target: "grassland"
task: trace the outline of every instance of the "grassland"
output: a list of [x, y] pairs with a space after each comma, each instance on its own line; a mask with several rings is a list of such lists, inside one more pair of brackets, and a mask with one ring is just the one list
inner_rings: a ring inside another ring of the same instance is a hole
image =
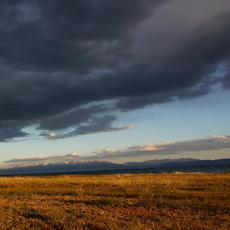
[[107, 175], [95, 176], [75, 175], [48, 177], [0, 177], [0, 229], [6, 230], [23, 229], [57, 229], [102, 230], [107, 229], [116, 230], [121, 229], [125, 230], [172, 229], [209, 229], [213, 230], [218, 229], [225, 230], [230, 229], [230, 174], [148, 174], [144, 175]]

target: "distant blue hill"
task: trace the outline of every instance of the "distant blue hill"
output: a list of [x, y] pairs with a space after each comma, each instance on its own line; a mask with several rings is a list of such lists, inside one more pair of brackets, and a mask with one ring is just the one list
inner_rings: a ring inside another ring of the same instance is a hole
[[129, 162], [121, 164], [114, 163], [106, 161], [85, 161], [76, 163], [62, 164], [52, 164], [32, 166], [22, 167], [17, 167], [9, 169], [0, 169], [0, 176], [21, 175], [38, 175], [75, 174], [99, 174], [122, 173], [151, 173], [174, 172], [178, 171], [183, 172], [230, 172], [230, 159], [210, 160], [204, 160], [190, 159], [184, 158], [182, 159], [176, 159], [154, 160], [147, 161], [141, 162]]

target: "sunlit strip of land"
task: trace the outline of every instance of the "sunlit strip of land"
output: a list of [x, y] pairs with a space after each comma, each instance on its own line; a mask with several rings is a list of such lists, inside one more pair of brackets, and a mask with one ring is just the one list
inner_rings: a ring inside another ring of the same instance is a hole
[[48, 177], [0, 177], [0, 229], [32, 229], [75, 229], [114, 230], [122, 229], [126, 230], [169, 229], [213, 229], [211, 230], [220, 229], [225, 230], [230, 229], [230, 174], [226, 173], [220, 174], [180, 174], [176, 174], [103, 175], [97, 176], [75, 175]]

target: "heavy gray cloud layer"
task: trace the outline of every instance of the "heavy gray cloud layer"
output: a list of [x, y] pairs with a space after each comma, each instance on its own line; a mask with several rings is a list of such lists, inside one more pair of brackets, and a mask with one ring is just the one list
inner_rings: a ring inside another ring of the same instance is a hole
[[[26, 135], [21, 129], [29, 125], [38, 124], [38, 128], [47, 132], [51, 130], [62, 130], [72, 127], [75, 131], [68, 132], [65, 137], [89, 133], [120, 129], [112, 126], [115, 117], [107, 122], [107, 128], [98, 117], [105, 117], [109, 118], [111, 111], [127, 111], [156, 103], [162, 103], [177, 98], [181, 99], [207, 94], [213, 84], [221, 83], [225, 88], [229, 88], [230, 25], [230, 5], [229, 0], [185, 0], [129, 0], [125, 1], [99, 0], [70, 0], [66, 2], [61, 0], [41, 1], [16, 0], [10, 1], [2, 0], [0, 6], [0, 142]], [[220, 67], [224, 68], [225, 77], [219, 77], [214, 74]], [[103, 101], [105, 105], [97, 105]]]

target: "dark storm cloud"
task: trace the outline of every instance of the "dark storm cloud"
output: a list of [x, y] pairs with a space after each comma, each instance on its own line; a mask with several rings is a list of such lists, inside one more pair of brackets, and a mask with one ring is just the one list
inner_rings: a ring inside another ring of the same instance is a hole
[[16, 139], [14, 138], [25, 137], [28, 135], [27, 133], [22, 131], [21, 129], [13, 128], [1, 128], [0, 133], [0, 142], [6, 142]]
[[116, 117], [114, 116], [102, 116], [104, 117], [99, 117], [95, 118], [89, 123], [87, 125], [83, 125], [76, 128], [76, 130], [67, 134], [67, 137], [71, 136], [80, 135], [90, 134], [102, 132], [116, 131], [128, 129], [130, 128], [129, 124], [128, 126], [117, 127], [113, 127], [112, 124], [116, 119]]
[[17, 122], [11, 121], [6, 122], [2, 121], [4, 122], [0, 122], [0, 142], [7, 142], [14, 141], [15, 138], [25, 137], [29, 136], [29, 134], [21, 130], [28, 124], [26, 123]]
[[[94, 134], [102, 132], [108, 132], [124, 130], [132, 128], [134, 128], [134, 126], [130, 125], [125, 126], [117, 127], [112, 126], [112, 123], [116, 120], [116, 116], [110, 115], [105, 115], [107, 116], [97, 117], [93, 117], [93, 118], [89, 120], [87, 124], [82, 124], [80, 125], [72, 131], [65, 133], [66, 134], [57, 135], [57, 138], [66, 138], [75, 136], [79, 135]], [[72, 126], [74, 124], [73, 122]]]
[[[115, 110], [127, 111], [158, 103], [162, 103], [176, 99], [191, 98], [207, 94], [212, 85], [220, 82], [227, 88], [229, 84], [229, 74], [223, 79], [213, 75], [223, 63], [228, 63], [230, 52], [230, 2], [225, 0], [216, 1], [212, 0], [191, 1], [173, 0], [169, 1], [157, 0], [129, 0], [125, 1], [99, 0], [72, 0], [65, 2], [60, 0], [42, 1], [10, 1], [2, 0], [0, 6], [0, 129], [6, 136], [0, 140], [5, 140], [23, 135], [21, 128], [35, 123], [43, 131], [60, 130], [72, 127], [74, 131], [63, 136], [67, 137], [89, 133], [118, 130], [110, 125], [116, 118], [105, 114]], [[18, 125], [11, 126], [12, 132], [6, 132], [2, 124], [11, 121]], [[107, 105], [82, 107], [92, 102], [96, 103], [103, 102]], [[105, 123], [99, 120], [104, 115], [107, 119]], [[202, 7], [205, 3], [209, 3], [209, 7]]]
[[228, 63], [224, 63], [222, 67], [223, 79], [222, 83], [224, 88], [226, 89], [230, 89], [230, 61], [226, 62]]
[[60, 0], [52, 0], [48, 2], [40, 1], [12, 1], [14, 2], [4, 1], [1, 4], [1, 14], [3, 15], [1, 25], [2, 44], [1, 49], [2, 56], [6, 62], [15, 61], [11, 64], [27, 69], [46, 71], [58, 71], [63, 70], [68, 72], [72, 70], [75, 74], [82, 71], [89, 72], [93, 67], [97, 68], [104, 65], [107, 58], [105, 53], [117, 43], [124, 39], [133, 26], [146, 16], [146, 14], [156, 3], [163, 2], [162, 0], [142, 0], [144, 1], [133, 0], [121, 1], [89, 0], [83, 1], [71, 0], [66, 3]]
[[224, 84], [225, 88], [230, 89], [230, 74], [229, 72], [226, 76], [226, 78], [224, 80]]
[[101, 105], [97, 105], [86, 108], [80, 108], [67, 112], [53, 116], [50, 118], [45, 119], [41, 121], [39, 129], [46, 130], [60, 130], [68, 128], [73, 126], [74, 125], [76, 126], [81, 124], [90, 122], [92, 118], [94, 118], [95, 115], [99, 113], [105, 112], [109, 109], [107, 109]]

